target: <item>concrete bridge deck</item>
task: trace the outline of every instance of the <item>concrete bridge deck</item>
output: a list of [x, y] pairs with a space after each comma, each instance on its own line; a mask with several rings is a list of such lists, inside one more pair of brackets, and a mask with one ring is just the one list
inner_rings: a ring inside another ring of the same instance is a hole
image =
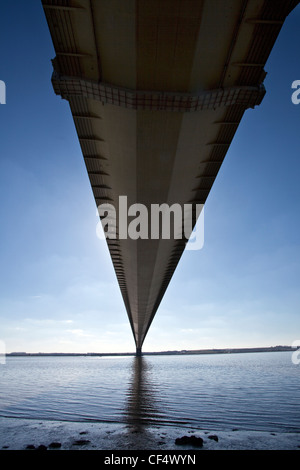
[[[69, 102], [96, 204], [110, 203], [119, 211], [119, 196], [127, 196], [129, 206], [138, 203], [148, 208], [153, 204], [183, 204], [204, 205], [245, 111], [260, 104], [265, 94], [263, 83], [265, 76], [264, 67], [286, 17], [299, 2], [294, 0], [101, 0], [42, 0], [43, 6], [55, 49], [53, 84], [55, 92]], [[187, 237], [164, 239], [128, 239], [118, 237], [107, 242], [132, 329], [138, 354], [161, 301], [186, 245]], [[117, 236], [122, 227], [116, 226]], [[194, 213], [193, 225], [197, 217]]]

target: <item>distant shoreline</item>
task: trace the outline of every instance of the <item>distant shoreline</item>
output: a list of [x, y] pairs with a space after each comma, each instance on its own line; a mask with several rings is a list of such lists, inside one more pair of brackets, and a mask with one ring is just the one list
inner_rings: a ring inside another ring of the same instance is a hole
[[[143, 356], [154, 355], [194, 355], [217, 354], [229, 354], [242, 353], [265, 352], [274, 352], [291, 351], [295, 351], [295, 347], [289, 346], [275, 346], [273, 347], [242, 348], [211, 349], [187, 350], [174, 350], [170, 351], [150, 352], [143, 352], [142, 354]], [[5, 355], [8, 357], [33, 357], [66, 356], [98, 357], [115, 356], [133, 356], [137, 355], [133, 352], [119, 353], [98, 353], [94, 352], [90, 353], [44, 353], [40, 352], [36, 353], [18, 352], [12, 352]]]

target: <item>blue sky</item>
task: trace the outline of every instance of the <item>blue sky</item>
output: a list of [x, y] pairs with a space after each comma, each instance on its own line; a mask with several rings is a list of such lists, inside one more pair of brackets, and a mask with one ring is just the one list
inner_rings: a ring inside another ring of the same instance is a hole
[[[106, 244], [96, 237], [96, 208], [68, 104], [54, 94], [51, 83], [53, 47], [41, 5], [39, 0], [2, 2], [0, 20], [0, 79], [6, 82], [8, 103], [0, 106], [0, 221], [0, 340], [5, 343], [7, 351], [48, 352], [116, 352], [135, 351], [133, 338]], [[205, 242], [202, 251], [186, 251], [182, 258], [144, 342], [144, 351], [182, 349], [248, 347], [290, 344], [300, 338], [300, 228], [299, 141], [300, 107], [291, 103], [292, 81], [300, 79], [299, 27], [300, 11], [299, 6], [287, 19], [266, 66], [267, 76], [265, 83], [267, 94], [260, 106], [246, 112], [207, 201], [205, 209]]]

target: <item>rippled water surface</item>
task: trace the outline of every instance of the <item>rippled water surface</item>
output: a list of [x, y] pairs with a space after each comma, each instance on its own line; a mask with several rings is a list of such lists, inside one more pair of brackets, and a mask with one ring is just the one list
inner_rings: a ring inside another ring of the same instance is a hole
[[5, 365], [0, 365], [0, 416], [25, 418], [78, 421], [106, 421], [127, 423], [162, 424], [217, 429], [237, 429], [284, 431], [300, 431], [300, 366], [292, 363], [290, 352], [254, 353], [213, 355], [145, 356], [138, 358], [128, 356], [106, 357], [7, 357]]

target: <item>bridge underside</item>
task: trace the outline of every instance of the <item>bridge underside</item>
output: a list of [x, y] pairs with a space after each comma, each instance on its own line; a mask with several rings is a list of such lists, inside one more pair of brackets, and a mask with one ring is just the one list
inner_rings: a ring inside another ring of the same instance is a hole
[[[119, 212], [119, 196], [127, 196], [128, 207], [136, 203], [144, 204], [150, 210], [151, 204], [204, 204], [245, 111], [260, 104], [265, 92], [262, 84], [265, 76], [264, 67], [285, 19], [299, 1], [259, 0], [100, 0], [42, 0], [43, 5], [55, 49], [53, 84], [55, 92], [69, 101], [96, 204], [111, 203]], [[186, 239], [122, 239], [118, 237], [107, 242], [132, 329], [137, 349], [139, 353], [145, 337], [186, 245]]]

